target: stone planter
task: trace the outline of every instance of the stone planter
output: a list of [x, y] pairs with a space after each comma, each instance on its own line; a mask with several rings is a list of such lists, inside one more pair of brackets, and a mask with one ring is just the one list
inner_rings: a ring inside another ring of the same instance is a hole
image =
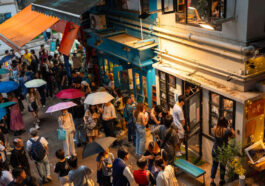
[[245, 175], [240, 175], [239, 178], [239, 185], [241, 186], [245, 186]]

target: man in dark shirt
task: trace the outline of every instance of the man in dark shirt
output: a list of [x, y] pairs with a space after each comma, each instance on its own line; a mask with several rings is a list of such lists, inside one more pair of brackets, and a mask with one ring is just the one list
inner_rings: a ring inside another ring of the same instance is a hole
[[56, 76], [57, 86], [59, 91], [65, 88], [66, 88], [67, 84], [67, 74], [65, 70], [64, 71], [64, 66], [63, 64], [59, 64], [58, 67], [58, 71], [54, 73], [56, 73], [55, 78]]
[[13, 168], [22, 168], [26, 173], [29, 177], [31, 175], [30, 168], [27, 156], [26, 157], [26, 153], [24, 149], [24, 145], [22, 139], [18, 138], [15, 138], [13, 142], [13, 143], [15, 147], [11, 152], [10, 163]]
[[27, 176], [26, 175], [26, 174], [24, 170], [20, 168], [14, 168], [12, 171], [13, 178], [14, 180], [7, 185], [10, 186], [24, 186], [27, 185], [23, 182], [25, 181]]

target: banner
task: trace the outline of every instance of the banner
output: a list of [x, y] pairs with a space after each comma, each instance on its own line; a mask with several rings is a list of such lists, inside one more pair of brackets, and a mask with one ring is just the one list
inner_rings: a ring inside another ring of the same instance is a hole
[[79, 26], [74, 24], [75, 23], [67, 22], [63, 36], [61, 43], [60, 42], [59, 52], [67, 56], [69, 56], [72, 46], [79, 30]]

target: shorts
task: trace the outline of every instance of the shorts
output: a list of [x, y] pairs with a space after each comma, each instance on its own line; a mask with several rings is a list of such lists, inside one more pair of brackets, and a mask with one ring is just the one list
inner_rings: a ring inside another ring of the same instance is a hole
[[173, 127], [176, 131], [177, 129], [177, 133], [179, 140], [184, 139], [185, 131], [183, 127], [184, 126], [177, 126], [174, 124], [173, 123]]
[[31, 112], [33, 112], [38, 111], [38, 107], [36, 103], [37, 102], [32, 102], [31, 105], [31, 107], [28, 107], [28, 111]]

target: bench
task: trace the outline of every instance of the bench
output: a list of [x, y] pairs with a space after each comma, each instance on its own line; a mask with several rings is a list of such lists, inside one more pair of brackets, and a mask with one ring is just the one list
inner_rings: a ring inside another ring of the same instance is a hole
[[174, 163], [174, 165], [182, 171], [195, 178], [197, 178], [201, 176], [203, 176], [203, 183], [205, 186], [205, 177], [206, 171], [204, 171], [204, 170], [189, 162], [183, 159], [177, 159]]

